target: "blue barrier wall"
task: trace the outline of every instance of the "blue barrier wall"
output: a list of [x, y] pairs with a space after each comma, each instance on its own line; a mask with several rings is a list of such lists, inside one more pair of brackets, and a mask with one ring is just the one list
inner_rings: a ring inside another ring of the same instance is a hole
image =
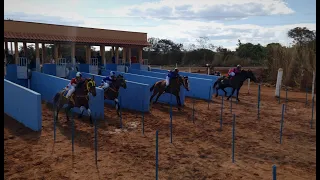
[[[213, 80], [213, 83], [216, 82], [219, 77], [219, 76], [210, 75], [202, 74], [193, 73], [183, 72], [180, 71], [179, 74], [184, 76], [200, 78], [207, 79], [209, 79]], [[163, 73], [167, 74], [167, 70], [159, 69], [153, 69], [150, 71], [154, 72]], [[232, 88], [226, 88], [225, 90], [227, 91], [227, 95], [230, 95], [232, 91]], [[218, 93], [220, 96], [224, 95], [224, 92], [221, 90], [219, 90]], [[213, 94], [217, 93], [216, 92], [215, 88], [213, 91]], [[238, 91], [235, 91], [233, 95], [234, 96], [236, 96], [236, 92]], [[213, 87], [213, 84], [212, 85]]]
[[35, 131], [40, 131], [42, 128], [42, 114], [41, 99], [41, 95], [38, 93], [16, 84], [7, 80], [4, 80], [4, 112], [27, 127]]
[[[56, 93], [60, 91], [65, 87], [66, 87], [69, 82], [69, 80], [64, 79], [50, 75], [45, 74], [37, 72], [32, 72], [32, 78], [30, 83], [31, 89], [35, 91], [40, 93], [41, 95], [42, 100], [46, 101], [50, 103], [53, 103], [53, 98]], [[103, 90], [100, 88], [96, 88], [96, 93], [97, 93], [96, 97], [94, 97], [90, 95], [89, 100], [89, 107], [94, 118], [96, 114], [99, 119], [100, 115], [101, 115], [105, 114], [104, 113]], [[78, 108], [74, 108], [74, 112], [80, 113], [80, 109]], [[87, 115], [87, 112], [83, 114]]]
[[42, 71], [43, 73], [51, 75], [56, 76], [56, 64], [43, 64], [42, 67]]
[[[189, 78], [189, 85], [190, 91], [185, 91], [185, 96], [202, 99], [211, 99], [213, 90], [212, 91], [213, 80], [200, 78], [190, 77]], [[165, 79], [165, 78], [167, 74], [154, 72], [137, 70], [138, 69], [131, 69], [130, 67], [129, 72], [130, 73], [137, 74], [147, 76], [155, 77], [163, 79]]]
[[[150, 86], [147, 84], [140, 83], [129, 81], [127, 79], [127, 87], [126, 89], [120, 88], [119, 92], [119, 96], [118, 99], [122, 108], [134, 110], [144, 112], [148, 112], [149, 110], [149, 100], [150, 96], [149, 91]], [[98, 87], [100, 85], [102, 80], [105, 76], [96, 75], [82, 72], [83, 77], [86, 78], [92, 78], [92, 76], [94, 76], [96, 84]], [[114, 105], [114, 101], [109, 100], [105, 100], [105, 103]]]
[[26, 79], [18, 79], [17, 76], [17, 65], [15, 64], [8, 64], [6, 67], [6, 74], [5, 79], [6, 79], [21, 86], [28, 88], [28, 80]]
[[78, 64], [78, 66], [79, 70], [77, 71], [84, 72], [88, 73], [89, 71], [89, 64]]
[[[126, 73], [119, 72], [115, 72], [117, 76], [120, 73], [124, 75], [125, 79], [131, 81], [145, 84], [149, 84], [150, 89], [152, 85], [161, 80], [163, 80], [164, 79], [149, 76], [145, 76], [136, 74]], [[172, 105], [177, 105], [174, 95], [171, 99], [171, 95], [167, 93], [164, 94], [159, 97], [158, 102], [165, 103], [170, 103], [173, 98]], [[186, 91], [184, 87], [181, 87], [180, 92], [180, 96], [181, 104], [184, 105], [185, 99], [185, 91]], [[106, 70], [105, 70], [101, 72], [102, 76], [104, 76], [109, 75], [110, 71]], [[151, 93], [149, 89], [149, 94], [151, 97], [152, 91]], [[154, 96], [153, 101], [155, 101], [156, 97], [155, 98]]]
[[106, 64], [105, 67], [106, 70], [117, 71], [117, 64]]

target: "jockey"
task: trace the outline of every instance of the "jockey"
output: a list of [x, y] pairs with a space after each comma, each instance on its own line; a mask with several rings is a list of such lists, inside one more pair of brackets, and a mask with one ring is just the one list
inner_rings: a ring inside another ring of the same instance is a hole
[[110, 83], [114, 82], [116, 78], [115, 76], [115, 72], [111, 71], [109, 76], [107, 76], [103, 79], [102, 80], [101, 84], [103, 89], [105, 90], [105, 89], [109, 88], [110, 84]]
[[237, 73], [241, 72], [241, 65], [237, 65], [237, 67], [230, 69], [228, 73], [229, 77], [229, 78], [234, 77]]
[[178, 68], [175, 68], [174, 71], [168, 71], [168, 75], [166, 77], [166, 91], [168, 89], [170, 82], [171, 79], [174, 78], [176, 78], [180, 75], [178, 74], [179, 72]]
[[77, 85], [82, 79], [81, 76], [82, 78], [82, 74], [79, 72], [76, 73], [76, 78], [72, 78], [70, 82], [67, 87], [68, 91], [67, 96], [66, 94], [66, 98], [67, 98], [69, 99], [73, 92], [74, 92]]

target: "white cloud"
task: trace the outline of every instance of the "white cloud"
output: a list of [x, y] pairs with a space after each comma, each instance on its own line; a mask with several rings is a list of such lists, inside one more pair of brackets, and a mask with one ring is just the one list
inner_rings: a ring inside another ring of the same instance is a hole
[[[74, 2], [68, 1], [43, 2], [36, 5], [27, 1], [10, 0], [5, 0], [4, 5], [5, 14], [25, 14], [25, 18], [48, 19], [58, 21], [59, 18], [79, 26], [97, 28], [144, 32], [148, 33], [148, 37], [166, 38], [187, 45], [192, 43], [196, 43], [196, 38], [203, 36], [209, 37], [211, 43], [217, 46], [221, 45], [230, 49], [234, 49], [239, 38], [244, 43], [248, 42], [257, 43], [264, 45], [273, 42], [278, 42], [284, 45], [290, 44], [286, 34], [288, 30], [297, 27], [306, 27], [312, 30], [316, 30], [316, 24], [299, 24], [281, 25], [269, 27], [265, 27], [252, 24], [228, 25], [221, 22], [212, 21], [212, 18], [222, 18], [226, 17], [245, 18], [249, 16], [256, 15], [290, 14], [294, 12], [283, 1], [279, 0], [260, 1], [252, 0], [236, 0], [214, 1], [198, 0], [200, 1], [188, 0], [181, 1], [165, 0], [154, 3], [146, 3], [139, 5], [108, 11], [108, 16], [119, 16], [120, 11], [122, 16], [129, 16], [131, 12], [135, 12], [135, 16], [141, 16], [148, 17], [152, 20], [144, 20], [145, 23], [149, 23], [155, 26], [118, 26], [109, 24], [120, 24], [125, 21], [117, 17], [117, 23], [111, 22], [110, 19], [96, 18], [90, 18], [75, 10], [77, 8], [69, 8], [74, 6]], [[176, 17], [176, 19], [169, 18], [156, 23], [153, 17], [168, 16]], [[98, 8], [91, 11], [105, 15], [104, 11]], [[205, 17], [201, 20], [196, 20], [193, 18], [185, 18], [187, 15], [195, 17]], [[134, 19], [136, 21], [131, 21], [131, 25], [140, 24], [138, 20]], [[168, 14], [160, 14], [164, 12]]]

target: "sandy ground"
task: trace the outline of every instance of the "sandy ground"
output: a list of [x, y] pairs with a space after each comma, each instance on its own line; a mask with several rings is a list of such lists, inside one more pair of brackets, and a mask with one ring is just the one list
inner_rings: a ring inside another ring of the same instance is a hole
[[278, 179], [285, 180], [311, 180], [316, 179], [316, 128], [310, 130], [311, 106], [305, 107], [305, 93], [288, 92], [289, 100], [287, 110], [284, 116], [283, 143], [279, 144], [279, 134], [281, 114], [281, 106], [274, 97], [274, 90], [267, 87], [262, 87], [261, 98], [261, 118], [257, 121], [257, 86], [253, 84], [251, 94], [247, 94], [246, 87], [240, 94], [241, 103], [237, 104], [233, 103], [233, 111], [236, 115], [236, 122], [235, 163], [231, 162], [232, 121], [229, 102], [225, 101], [223, 116], [223, 130], [219, 131], [220, 108], [221, 97], [213, 98], [208, 111], [208, 102], [201, 100], [195, 100], [195, 123], [192, 122], [192, 99], [187, 98], [185, 106], [181, 112], [173, 107], [173, 144], [170, 144], [169, 117], [169, 106], [158, 104], [153, 105], [152, 112], [145, 115], [145, 136], [142, 135], [141, 124], [141, 113], [127, 111], [123, 111], [123, 129], [119, 130], [119, 121], [113, 108], [105, 106], [105, 121], [99, 122], [98, 133], [98, 166], [95, 165], [94, 156], [94, 129], [88, 124], [88, 118], [76, 119], [75, 140], [75, 148], [74, 155], [72, 155], [71, 137], [71, 123], [67, 123], [64, 114], [60, 116], [57, 126], [57, 139], [55, 144], [53, 140], [53, 113], [49, 106], [43, 104], [43, 129], [41, 133], [33, 132], [5, 115], [4, 122], [4, 179], [11, 179], [91, 179], [120, 179], [149, 180], [155, 178], [155, 131], [159, 129], [159, 179], [185, 180], [222, 179], [272, 179], [272, 165], [276, 163]]

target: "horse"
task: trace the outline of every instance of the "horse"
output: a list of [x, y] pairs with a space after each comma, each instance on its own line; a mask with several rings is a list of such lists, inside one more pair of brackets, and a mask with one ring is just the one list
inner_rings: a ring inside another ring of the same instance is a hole
[[185, 77], [179, 76], [176, 78], [174, 78], [170, 80], [170, 84], [169, 87], [170, 87], [167, 91], [166, 88], [166, 84], [165, 80], [161, 80], [157, 82], [150, 88], [150, 92], [154, 91], [153, 92], [152, 96], [150, 98], [150, 104], [152, 104], [152, 100], [155, 95], [157, 95], [155, 102], [155, 103], [157, 102], [159, 97], [164, 93], [168, 93], [172, 94], [176, 96], [176, 99], [178, 106], [179, 111], [181, 106], [180, 93], [180, 86], [183, 85], [186, 90], [189, 91], [189, 83], [188, 76], [183, 76]]
[[224, 91], [225, 95], [226, 96], [227, 96], [227, 92], [224, 89], [228, 87], [231, 87], [232, 89], [232, 93], [228, 96], [227, 100], [229, 100], [232, 95], [234, 94], [235, 90], [237, 90], [237, 96], [236, 98], [239, 103], [240, 101], [238, 97], [240, 89], [242, 86], [244, 81], [249, 78], [251, 80], [255, 82], [257, 81], [256, 77], [255, 76], [251, 70], [245, 71], [247, 70], [242, 70], [242, 71], [238, 73], [233, 77], [230, 79], [229, 79], [224, 76], [220, 78], [214, 83], [213, 88], [214, 89], [216, 89], [216, 93], [215, 97], [219, 96], [218, 95], [218, 90], [221, 89]]
[[75, 91], [71, 96], [69, 100], [63, 95], [67, 92], [67, 89], [65, 88], [59, 92], [55, 94], [54, 98], [53, 99], [53, 104], [56, 111], [56, 116], [58, 121], [58, 117], [59, 111], [66, 103], [68, 105], [65, 109], [66, 117], [68, 122], [69, 120], [68, 112], [75, 107], [79, 107], [81, 112], [81, 114], [79, 114], [79, 118], [81, 118], [85, 109], [87, 109], [90, 119], [90, 123], [92, 126], [93, 120], [92, 122], [91, 111], [89, 108], [89, 94], [92, 94], [95, 98], [96, 94], [96, 89], [95, 84], [94, 77], [92, 78], [88, 78], [81, 81], [77, 86]]
[[[117, 100], [119, 93], [119, 88], [122, 87], [125, 89], [126, 89], [126, 81], [123, 76], [124, 75], [119, 74], [116, 78], [115, 82], [110, 84], [110, 87], [106, 90], [104, 92], [104, 99], [113, 100], [115, 102], [115, 106], [117, 111], [118, 116], [120, 116], [120, 107], [118, 99]], [[103, 85], [99, 86], [101, 88], [102, 86]]]

